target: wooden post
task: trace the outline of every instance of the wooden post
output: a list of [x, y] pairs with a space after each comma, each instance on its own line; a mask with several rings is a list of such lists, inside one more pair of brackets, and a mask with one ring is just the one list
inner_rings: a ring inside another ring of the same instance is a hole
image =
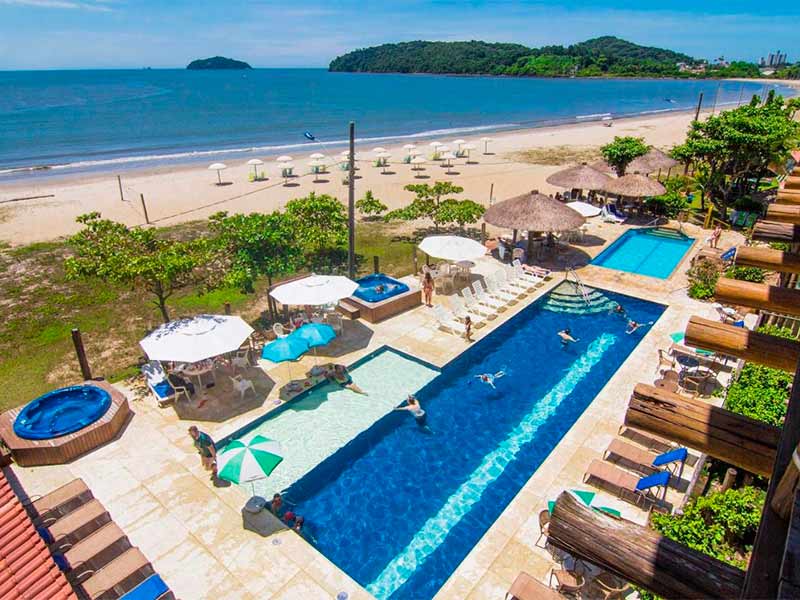
[[646, 527], [592, 509], [584, 505], [568, 492], [564, 491], [558, 496], [549, 525], [548, 542], [576, 557], [580, 558], [665, 598], [672, 599], [718, 599], [730, 600], [738, 597], [744, 581], [744, 572], [719, 560], [669, 539]]
[[486, 224], [484, 221], [481, 225], [481, 242], [484, 246], [486, 243], [486, 238], [487, 240], [486, 233]]
[[488, 202], [488, 203], [491, 208], [493, 201], [493, 189], [494, 185], [492, 182], [490, 185], [490, 192]]
[[704, 96], [703, 92], [700, 92], [697, 105], [695, 114], [694, 121], [698, 121], [703, 101], [703, 96]]
[[763, 476], [770, 476], [780, 433], [779, 428], [710, 404], [702, 400], [684, 397], [653, 386], [639, 383], [635, 387], [623, 420], [626, 425], [667, 438], [700, 451], [735, 466]]
[[800, 290], [738, 280], [720, 276], [715, 289], [715, 297], [718, 302], [735, 305], [770, 310], [775, 312], [793, 315], [800, 315]]
[[783, 475], [775, 490], [771, 503], [772, 509], [784, 519], [788, 519], [795, 497], [800, 479], [800, 445], [795, 449]]
[[685, 345], [743, 359], [774, 368], [794, 372], [800, 359], [800, 342], [759, 333], [742, 328], [694, 316], [690, 319], [685, 331]]
[[92, 374], [85, 350], [80, 330], [74, 327], [71, 331], [72, 340], [74, 345], [82, 376], [85, 381], [92, 380]]
[[140, 195], [141, 203], [143, 210], [146, 224], [150, 224], [150, 222], [146, 205], [144, 195], [142, 192]]
[[224, 311], [225, 315], [230, 315], [231, 313], [231, 307], [230, 302], [225, 302], [224, 305]]
[[732, 488], [735, 483], [737, 473], [736, 469], [731, 467], [726, 470], [725, 476], [722, 485], [721, 491], [726, 491]]
[[121, 182], [121, 176], [117, 174], [118, 185], [120, 197], [120, 201], [124, 201], [124, 197], [123, 190]]
[[373, 257], [373, 273], [377, 274], [380, 273], [380, 263], [379, 256], [375, 255]]
[[348, 272], [350, 279], [354, 279], [356, 275], [355, 270], [355, 141], [355, 125], [352, 120], [349, 125], [349, 160], [348, 193]]

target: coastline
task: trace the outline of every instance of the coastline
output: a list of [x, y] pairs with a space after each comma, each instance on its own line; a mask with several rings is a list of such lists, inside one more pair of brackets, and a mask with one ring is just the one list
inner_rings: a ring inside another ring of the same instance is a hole
[[[316, 192], [346, 200], [347, 190], [342, 181], [344, 174], [335, 163], [315, 183], [307, 165], [311, 147], [301, 155], [295, 155], [295, 173], [299, 174], [285, 187], [276, 164], [263, 155], [268, 180], [251, 183], [247, 178], [252, 169], [242, 160], [231, 162], [222, 175], [227, 185], [216, 185], [216, 173], [209, 171], [206, 165], [161, 166], [121, 172], [122, 201], [116, 171], [43, 179], [31, 179], [0, 185], [0, 240], [14, 246], [57, 239], [80, 230], [74, 218], [87, 212], [98, 211], [104, 216], [132, 226], [145, 225], [141, 196], [145, 198], [151, 224], [166, 226], [203, 218], [221, 210], [232, 212], [266, 212], [282, 209], [288, 200]], [[563, 167], [529, 163], [519, 159], [515, 154], [533, 148], [557, 150], [567, 164], [571, 151], [595, 150], [618, 135], [642, 136], [651, 145], [667, 148], [683, 140], [694, 111], [684, 111], [653, 114], [615, 121], [611, 128], [596, 121], [512, 131], [493, 135], [488, 154], [484, 155], [480, 139], [485, 132], [463, 138], [479, 146], [473, 154], [475, 165], [457, 161], [449, 174], [439, 162], [428, 161], [423, 172], [415, 172], [401, 160], [405, 153], [400, 144], [386, 145], [392, 156], [387, 174], [372, 165], [371, 145], [357, 146], [359, 171], [356, 186], [357, 199], [369, 189], [391, 209], [404, 205], [412, 195], [403, 189], [406, 184], [449, 180], [464, 188], [463, 197], [485, 204], [536, 189], [550, 194], [562, 190], [546, 183], [546, 177]], [[31, 200], [11, 201], [17, 197], [47, 196]], [[418, 144], [428, 155], [431, 150], [426, 141]], [[438, 137], [441, 142], [453, 142], [449, 137]], [[338, 158], [338, 152], [329, 152], [330, 158]]]

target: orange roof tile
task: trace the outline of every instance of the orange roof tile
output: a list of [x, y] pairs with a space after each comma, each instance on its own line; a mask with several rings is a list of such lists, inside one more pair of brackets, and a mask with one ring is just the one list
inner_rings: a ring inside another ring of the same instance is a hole
[[31, 520], [19, 499], [13, 491], [2, 469], [0, 469], [0, 600], [77, 600], [77, 597], [64, 576], [53, 560], [48, 548], [36, 531]]

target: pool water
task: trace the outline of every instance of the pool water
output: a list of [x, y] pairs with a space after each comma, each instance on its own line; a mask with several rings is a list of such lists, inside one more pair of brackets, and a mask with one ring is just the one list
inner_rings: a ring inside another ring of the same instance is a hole
[[107, 391], [93, 385], [79, 385], [54, 390], [35, 399], [25, 406], [16, 417], [13, 427], [15, 434], [22, 438], [37, 440], [56, 438], [79, 430], [95, 422], [105, 414], [111, 405], [111, 396]]
[[658, 228], [629, 229], [593, 260], [591, 264], [617, 270], [664, 279], [669, 277], [683, 258], [695, 240], [675, 230]]
[[284, 459], [268, 479], [242, 485], [246, 490], [268, 498], [288, 487], [398, 405], [410, 394], [424, 386], [439, 374], [439, 370], [415, 360], [385, 346], [352, 365], [348, 370], [355, 384], [369, 395], [361, 395], [331, 383], [325, 383], [311, 389], [295, 399], [218, 443], [222, 447], [228, 439], [243, 438], [259, 434], [280, 442], [284, 451]]
[[[389, 413], [291, 487], [286, 497], [306, 519], [307, 537], [319, 550], [379, 599], [422, 599], [431, 598], [541, 464], [647, 332], [647, 326], [626, 336], [626, 320], [610, 311], [619, 301], [632, 319], [646, 324], [658, 320], [664, 306], [600, 290], [594, 291], [588, 307], [571, 284], [563, 284], [474, 345], [443, 369], [442, 373], [416, 394], [427, 413], [427, 428], [420, 428], [405, 410]], [[579, 343], [563, 347], [555, 332], [569, 326]], [[475, 377], [479, 373], [506, 373], [495, 381], [496, 391]], [[382, 372], [378, 381], [395, 375]]]
[[409, 287], [404, 283], [396, 280], [383, 274], [377, 273], [356, 280], [359, 286], [354, 293], [354, 296], [367, 302], [379, 302], [409, 291]]

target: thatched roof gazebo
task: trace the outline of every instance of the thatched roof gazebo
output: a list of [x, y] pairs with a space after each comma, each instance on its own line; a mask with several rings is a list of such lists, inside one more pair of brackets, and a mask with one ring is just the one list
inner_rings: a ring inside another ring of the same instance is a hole
[[612, 174], [616, 173], [615, 169], [610, 165], [603, 159], [600, 159], [589, 164], [588, 166], [597, 171], [603, 173]]
[[529, 259], [532, 253], [533, 233], [550, 233], [574, 230], [585, 224], [585, 218], [576, 211], [551, 197], [539, 193], [537, 189], [528, 193], [502, 201], [488, 208], [483, 217], [485, 222], [495, 226], [518, 231], [528, 231], [528, 246], [526, 255]]
[[604, 189], [607, 193], [630, 197], [640, 198], [663, 195], [666, 191], [665, 187], [660, 183], [644, 175], [637, 173], [632, 173], [616, 179], [611, 179]]
[[635, 159], [628, 165], [627, 170], [634, 173], [650, 173], [666, 169], [669, 170], [681, 163], [656, 148], [651, 148], [646, 154]]
[[549, 184], [568, 189], [591, 190], [602, 190], [607, 185], [611, 178], [607, 175], [589, 166], [585, 163], [559, 171], [548, 176], [546, 180]]

